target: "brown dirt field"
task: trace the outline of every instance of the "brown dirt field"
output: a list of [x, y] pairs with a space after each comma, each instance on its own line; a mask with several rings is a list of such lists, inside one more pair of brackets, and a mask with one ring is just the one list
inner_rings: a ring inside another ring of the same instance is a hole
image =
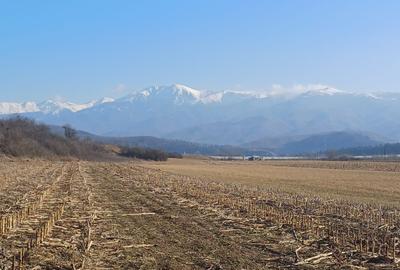
[[[228, 184], [207, 180], [203, 177], [188, 177], [144, 166], [194, 166], [192, 161], [182, 160], [164, 164], [139, 163], [63, 162], [30, 161], [6, 162], [0, 163], [0, 269], [206, 269], [210, 270], [225, 269], [399, 269], [400, 249], [396, 242], [399, 237], [400, 211], [396, 208], [375, 208], [369, 205], [351, 204], [339, 201], [323, 200], [256, 188], [252, 185]], [[212, 178], [220, 177], [226, 182], [225, 169]], [[228, 162], [228, 168], [237, 168]], [[261, 175], [265, 171], [254, 171]]]
[[284, 191], [353, 201], [394, 205], [400, 205], [400, 163], [390, 162], [351, 162], [309, 161], [224, 161], [189, 159], [171, 159], [166, 162], [149, 162], [142, 164], [146, 167], [160, 169], [164, 171], [216, 181], [266, 187]]

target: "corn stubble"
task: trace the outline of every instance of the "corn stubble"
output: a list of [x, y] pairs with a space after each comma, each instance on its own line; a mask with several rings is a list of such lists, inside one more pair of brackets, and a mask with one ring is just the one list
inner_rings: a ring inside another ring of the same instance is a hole
[[394, 206], [383, 206], [328, 199], [321, 197], [297, 194], [246, 185], [223, 183], [146, 168], [134, 163], [49, 162], [43, 161], [19, 161], [0, 163], [1, 190], [0, 195], [0, 242], [1, 246], [0, 266], [4, 269], [395, 269], [399, 269], [400, 247], [399, 241], [400, 211]]

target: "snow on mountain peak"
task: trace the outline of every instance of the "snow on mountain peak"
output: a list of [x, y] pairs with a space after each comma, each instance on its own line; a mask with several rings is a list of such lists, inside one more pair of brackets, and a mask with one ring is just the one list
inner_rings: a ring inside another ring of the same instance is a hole
[[197, 99], [200, 99], [202, 95], [202, 92], [198, 90], [188, 87], [184, 85], [179, 84], [175, 84], [170, 87], [176, 92], [174, 93], [176, 93], [180, 95], [191, 95]]
[[322, 94], [333, 95], [339, 93], [343, 93], [344, 91], [335, 88], [329, 85], [321, 84], [306, 84], [308, 85], [302, 84], [297, 84], [290, 88], [289, 89], [290, 92], [294, 92], [300, 94], [309, 93]]
[[345, 91], [330, 87], [324, 87], [324, 88], [309, 90], [315, 93], [323, 94], [325, 95], [329, 95], [331, 96], [337, 94], [343, 94], [348, 92], [345, 92]]
[[170, 86], [153, 86], [145, 89], [141, 91], [134, 92], [131, 94], [120, 99], [120, 100], [125, 101], [131, 102], [141, 100], [147, 100], [155, 98], [159, 100], [174, 100], [174, 104], [192, 103], [196, 103], [200, 101], [203, 94], [201, 91], [179, 84], [175, 84]]
[[53, 100], [47, 100], [38, 104], [39, 111], [40, 111], [47, 114], [57, 114], [61, 112], [66, 110], [67, 111], [76, 112], [91, 108], [97, 105], [113, 102], [114, 102], [114, 99], [106, 97], [99, 100], [93, 100], [89, 102], [85, 103], [75, 103], [63, 101]]
[[192, 98], [197, 101], [201, 99], [202, 93], [201, 91], [197, 90], [181, 84], [174, 84], [170, 86], [157, 86], [149, 88], [150, 92], [151, 93], [155, 93], [158, 95], [172, 95], [176, 97], [185, 97]]
[[0, 105], [0, 115], [3, 114], [7, 114], [26, 113], [35, 112], [39, 111], [39, 109], [36, 103], [34, 102], [14, 103], [16, 102], [1, 102]]
[[38, 106], [41, 112], [48, 114], [50, 113], [53, 114], [57, 114], [61, 112], [61, 111], [68, 110], [72, 112], [77, 112], [81, 110], [85, 109], [91, 106], [93, 106], [93, 102], [91, 102], [84, 104], [76, 104], [71, 102], [67, 102], [54, 100], [46, 100], [46, 101], [39, 103]]
[[221, 102], [226, 97], [233, 98], [231, 97], [242, 98], [263, 98], [270, 97], [272, 94], [265, 92], [236, 91], [225, 91], [217, 92], [203, 91], [199, 90], [180, 84], [175, 84], [168, 86], [155, 86], [147, 88], [141, 91], [134, 92], [131, 94], [120, 99], [121, 100], [130, 102], [142, 100], [146, 100], [157, 99], [158, 101], [165, 100], [172, 100], [176, 104], [207, 104]]
[[102, 104], [109, 103], [116, 101], [115, 100], [115, 99], [107, 97], [104, 97], [104, 98], [92, 102], [94, 107], [94, 105]]
[[45, 114], [58, 114], [64, 111], [69, 112], [77, 112], [108, 103], [121, 102], [152, 102], [156, 106], [163, 106], [167, 104], [186, 105], [203, 104], [203, 105], [226, 102], [229, 103], [235, 103], [250, 99], [263, 99], [276, 98], [291, 99], [300, 96], [306, 97], [319, 96], [328, 96], [344, 95], [363, 96], [370, 99], [379, 99], [400, 100], [400, 94], [386, 94], [382, 93], [376, 94], [343, 91], [326, 85], [316, 84], [312, 85], [298, 85], [288, 88], [278, 85], [273, 86], [272, 90], [266, 91], [222, 91], [218, 92], [202, 91], [180, 84], [174, 84], [167, 86], [155, 86], [149, 87], [141, 91], [137, 91], [116, 100], [109, 98], [105, 98], [84, 103], [75, 103], [57, 100], [48, 100], [40, 103], [30, 102], [20, 103], [6, 102], [0, 103], [0, 114], [9, 114], [26, 113], [41, 112]]

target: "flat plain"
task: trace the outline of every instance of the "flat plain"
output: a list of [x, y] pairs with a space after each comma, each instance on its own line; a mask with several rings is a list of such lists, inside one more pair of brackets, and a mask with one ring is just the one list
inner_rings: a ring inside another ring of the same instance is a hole
[[32, 160], [24, 161], [5, 160], [0, 163], [0, 269], [238, 269], [399, 269], [400, 248], [398, 243], [400, 222], [398, 163], [360, 163], [286, 162], [229, 162], [195, 159], [182, 159], [163, 163], [145, 162], [90, 162], [76, 161], [56, 162]]
[[226, 183], [240, 184], [263, 187], [289, 192], [299, 193], [314, 196], [322, 196], [326, 198], [343, 199], [358, 202], [363, 202], [394, 205], [400, 205], [400, 162], [339, 161], [283, 160], [257, 161], [220, 161], [208, 159], [193, 158], [191, 159], [173, 159], [167, 162], [150, 162], [145, 164], [146, 167], [160, 169], [164, 171]]

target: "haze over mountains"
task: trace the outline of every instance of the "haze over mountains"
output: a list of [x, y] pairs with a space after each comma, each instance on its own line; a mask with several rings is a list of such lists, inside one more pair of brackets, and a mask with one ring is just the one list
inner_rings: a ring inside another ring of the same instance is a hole
[[168, 86], [152, 87], [135, 92], [118, 99], [107, 98], [82, 104], [49, 100], [41, 103], [28, 102], [24, 103], [0, 103], [0, 113], [4, 116], [20, 114], [48, 124], [57, 125], [68, 123], [78, 129], [105, 136], [151, 136], [210, 144], [244, 145], [259, 148], [267, 148], [271, 146], [271, 142], [280, 138], [290, 138], [304, 139], [309, 135], [345, 131], [360, 138], [360, 145], [349, 145], [345, 147], [360, 146], [385, 141], [400, 141], [400, 93], [363, 94], [344, 91], [322, 86], [306, 88], [296, 93], [278, 92], [239, 92], [231, 91], [217, 92], [199, 91], [183, 85]]

